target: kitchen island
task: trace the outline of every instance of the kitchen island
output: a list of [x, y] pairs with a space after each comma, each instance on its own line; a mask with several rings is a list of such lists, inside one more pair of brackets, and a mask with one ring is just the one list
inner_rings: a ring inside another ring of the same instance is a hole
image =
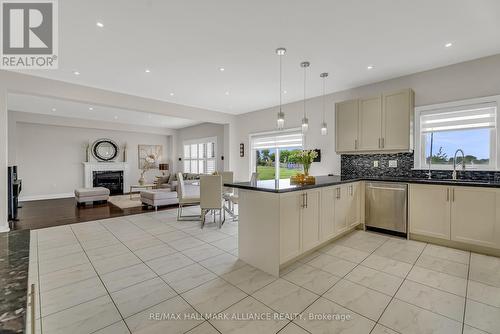
[[318, 176], [314, 185], [297, 185], [291, 184], [289, 179], [240, 183], [226, 184], [231, 187], [238, 188], [239, 198], [239, 223], [238, 242], [240, 259], [274, 276], [279, 276], [280, 269], [323, 244], [357, 227], [361, 221], [361, 191], [360, 182], [356, 180], [345, 180], [338, 176]]

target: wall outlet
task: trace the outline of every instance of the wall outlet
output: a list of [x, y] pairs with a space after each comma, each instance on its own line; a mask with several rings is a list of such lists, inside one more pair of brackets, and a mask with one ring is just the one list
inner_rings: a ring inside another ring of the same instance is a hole
[[378, 168], [379, 166], [379, 161], [375, 160], [374, 162], [373, 160], [373, 167], [374, 167]]
[[397, 168], [397, 160], [389, 160], [389, 167], [392, 168]]

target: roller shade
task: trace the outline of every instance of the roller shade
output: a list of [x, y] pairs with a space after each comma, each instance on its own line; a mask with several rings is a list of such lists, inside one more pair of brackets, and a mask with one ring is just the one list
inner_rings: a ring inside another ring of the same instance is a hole
[[294, 132], [279, 133], [263, 135], [252, 136], [251, 143], [251, 148], [259, 150], [261, 149], [284, 148], [295, 147], [299, 147], [303, 146], [303, 137], [302, 132], [298, 131]]
[[422, 112], [420, 116], [420, 128], [422, 133], [442, 131], [448, 131], [464, 129], [487, 128], [496, 128], [496, 119], [497, 107], [495, 103], [489, 103], [472, 106], [465, 106], [451, 110], [447, 110], [445, 109]]

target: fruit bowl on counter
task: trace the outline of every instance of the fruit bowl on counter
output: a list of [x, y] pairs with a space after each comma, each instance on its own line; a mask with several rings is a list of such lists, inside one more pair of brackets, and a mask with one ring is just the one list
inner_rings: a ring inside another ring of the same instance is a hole
[[291, 184], [297, 184], [306, 185], [315, 184], [316, 179], [315, 178], [314, 176], [307, 175], [303, 173], [298, 173], [298, 174], [291, 176], [290, 181]]

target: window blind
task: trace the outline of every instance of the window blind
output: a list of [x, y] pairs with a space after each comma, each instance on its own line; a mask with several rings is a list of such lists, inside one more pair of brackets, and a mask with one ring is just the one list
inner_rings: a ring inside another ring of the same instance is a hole
[[448, 131], [464, 129], [487, 128], [496, 128], [496, 118], [497, 108], [496, 104], [489, 103], [473, 106], [465, 106], [451, 110], [441, 109], [443, 110], [433, 110], [420, 113], [420, 129], [422, 133], [444, 131]]
[[251, 148], [256, 150], [265, 149], [279, 148], [298, 147], [303, 146], [303, 136], [300, 131], [294, 132], [278, 133], [274, 134], [260, 135], [252, 136], [251, 144]]

